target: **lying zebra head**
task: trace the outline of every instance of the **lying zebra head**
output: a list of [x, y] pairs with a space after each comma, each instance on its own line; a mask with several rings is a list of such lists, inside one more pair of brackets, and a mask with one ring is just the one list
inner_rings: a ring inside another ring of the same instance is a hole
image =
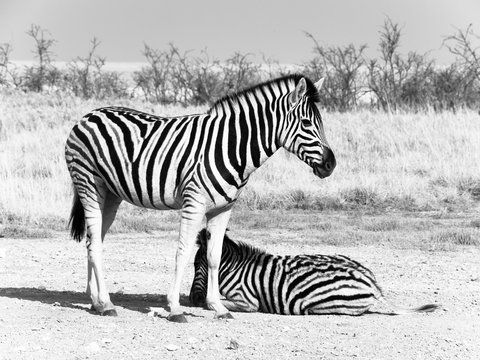
[[289, 108], [286, 118], [286, 123], [289, 129], [282, 132], [287, 135], [283, 141], [283, 147], [290, 152], [294, 153], [304, 162], [313, 168], [314, 174], [322, 178], [329, 176], [333, 171], [336, 165], [335, 157], [326, 139], [321, 116], [319, 109], [319, 92], [323, 83], [323, 78], [314, 84], [307, 78], [302, 77], [298, 82], [294, 90], [289, 97]]
[[[197, 237], [197, 244], [199, 248], [194, 259], [195, 276], [189, 297], [191, 302], [195, 305], [204, 305], [207, 292], [208, 271], [207, 262], [207, 242], [210, 238], [210, 233], [204, 228], [199, 233]], [[266, 254], [264, 251], [249, 245], [245, 243], [233, 241], [225, 234], [223, 242], [219, 273], [219, 283], [223, 280], [228, 273], [237, 268], [243, 263], [242, 259], [247, 259], [254, 260], [257, 256]]]

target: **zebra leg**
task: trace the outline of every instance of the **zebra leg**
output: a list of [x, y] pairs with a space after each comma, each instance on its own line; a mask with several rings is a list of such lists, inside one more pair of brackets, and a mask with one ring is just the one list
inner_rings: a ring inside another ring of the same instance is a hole
[[112, 224], [115, 218], [118, 209], [122, 201], [123, 200], [112, 193], [108, 191], [105, 198], [105, 202], [102, 213], [102, 243], [104, 240], [105, 236]]
[[176, 254], [175, 271], [174, 279], [170, 288], [167, 298], [170, 311], [167, 320], [174, 322], [187, 322], [179, 302], [179, 296], [182, 278], [187, 264], [194, 247], [196, 238], [198, 233], [201, 229], [205, 213], [205, 208], [203, 204], [197, 203], [193, 203], [184, 206], [182, 210], [179, 239], [178, 240], [178, 245]]
[[112, 316], [116, 316], [117, 313], [113, 304], [110, 300], [109, 294], [106, 285], [103, 266], [103, 253], [102, 244], [105, 234], [113, 221], [116, 211], [120, 203], [119, 199], [111, 196], [104, 186], [97, 184], [97, 202], [93, 202], [91, 198], [84, 205], [87, 230], [87, 249], [88, 271], [87, 293], [90, 297], [92, 302], [92, 309], [101, 315]]
[[[258, 312], [259, 308], [259, 303], [257, 299], [252, 299], [249, 300], [251, 301], [246, 301], [242, 299], [236, 300], [232, 298], [227, 298], [229, 299], [221, 300], [222, 303], [228, 310], [236, 312]], [[252, 300], [255, 302], [253, 304]]]
[[231, 212], [231, 207], [221, 212], [218, 212], [214, 214], [207, 214], [207, 225], [211, 235], [207, 242], [208, 283], [207, 288], [206, 304], [208, 308], [215, 311], [215, 318], [222, 319], [234, 318], [220, 300], [219, 281], [219, 272], [222, 250], [223, 240]]

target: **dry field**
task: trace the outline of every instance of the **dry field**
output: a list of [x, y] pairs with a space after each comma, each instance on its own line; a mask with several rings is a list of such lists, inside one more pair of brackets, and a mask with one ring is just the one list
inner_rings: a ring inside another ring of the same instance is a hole
[[[172, 275], [178, 217], [176, 212], [156, 212], [123, 205], [105, 245], [108, 286], [119, 309], [119, 318], [104, 318], [90, 314], [85, 293], [86, 263], [84, 246], [68, 239], [66, 223], [71, 203], [71, 188], [63, 156], [63, 144], [71, 127], [84, 114], [94, 108], [109, 104], [86, 101], [60, 94], [26, 94], [2, 91], [0, 97], [0, 359], [123, 359], [194, 358], [257, 359], [272, 358], [287, 359], [373, 359], [476, 359], [480, 357], [480, 150], [480, 117], [475, 112], [385, 115], [380, 113], [323, 114], [327, 136], [339, 162], [334, 174], [325, 180], [316, 179], [304, 163], [281, 151], [253, 175], [234, 212], [229, 226], [233, 237], [281, 254], [318, 253], [350, 255], [372, 269], [390, 299], [401, 305], [413, 306], [428, 302], [440, 303], [443, 309], [430, 314], [395, 316], [372, 314], [359, 317], [331, 316], [290, 317], [261, 314], [235, 314], [234, 321], [215, 321], [211, 312], [190, 306], [186, 295], [182, 299], [190, 324], [173, 324], [166, 321], [166, 294]], [[206, 109], [159, 106], [135, 100], [119, 100], [111, 103], [132, 107], [162, 115], [197, 113]], [[192, 268], [191, 263], [181, 292], [188, 294]]]
[[[350, 210], [361, 207], [383, 211], [391, 210], [456, 212], [471, 211], [477, 209], [480, 196], [480, 118], [476, 112], [409, 114], [389, 114], [366, 112], [341, 114], [324, 114], [326, 134], [337, 158], [337, 168], [330, 178], [320, 180], [313, 175], [311, 170], [295, 157], [282, 151], [276, 154], [253, 175], [239, 201], [239, 207], [250, 210], [279, 209]], [[123, 105], [166, 116], [203, 112], [203, 108], [166, 107], [136, 100], [115, 100], [108, 104], [70, 97], [60, 93], [44, 94], [9, 92], [5, 89], [0, 95], [0, 183], [2, 187], [0, 194], [0, 220], [4, 225], [25, 226], [27, 231], [33, 225], [46, 231], [65, 229], [65, 216], [69, 211], [72, 193], [64, 159], [64, 143], [71, 128], [83, 115], [92, 109], [107, 105]], [[124, 211], [129, 217], [138, 215], [138, 211], [127, 207]]]

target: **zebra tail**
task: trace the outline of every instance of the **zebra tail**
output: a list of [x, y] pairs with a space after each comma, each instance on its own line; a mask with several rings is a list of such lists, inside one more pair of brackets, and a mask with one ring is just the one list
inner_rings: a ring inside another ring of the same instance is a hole
[[74, 187], [74, 193], [73, 204], [68, 225], [69, 224], [71, 237], [78, 242], [81, 242], [85, 231], [85, 213], [84, 208], [80, 200], [77, 190]]
[[399, 306], [396, 305], [387, 300], [382, 296], [378, 300], [386, 306], [391, 310], [391, 314], [395, 315], [399, 315], [415, 313], [421, 313], [432, 312], [441, 307], [439, 306], [441, 305], [433, 304], [427, 304], [414, 308], [406, 308]]

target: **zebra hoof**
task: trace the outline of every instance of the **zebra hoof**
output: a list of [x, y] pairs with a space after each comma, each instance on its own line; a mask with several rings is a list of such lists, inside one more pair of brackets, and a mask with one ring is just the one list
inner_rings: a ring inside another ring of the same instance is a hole
[[169, 316], [168, 314], [167, 320], [172, 322], [181, 323], [186, 323], [188, 322], [184, 314], [176, 314], [174, 315], [170, 314]]
[[221, 320], [234, 319], [233, 315], [229, 312], [227, 312], [227, 313], [219, 315], [215, 315], [215, 317], [213, 318]]
[[114, 317], [118, 316], [117, 311], [114, 309], [110, 309], [108, 310], [104, 310], [106, 311], [100, 312], [101, 317], [102, 316], [110, 316]]
[[90, 309], [90, 311], [91, 311], [102, 316], [111, 316], [115, 317], [118, 316], [116, 309], [111, 309], [102, 311], [98, 311], [94, 306], [93, 304]]

